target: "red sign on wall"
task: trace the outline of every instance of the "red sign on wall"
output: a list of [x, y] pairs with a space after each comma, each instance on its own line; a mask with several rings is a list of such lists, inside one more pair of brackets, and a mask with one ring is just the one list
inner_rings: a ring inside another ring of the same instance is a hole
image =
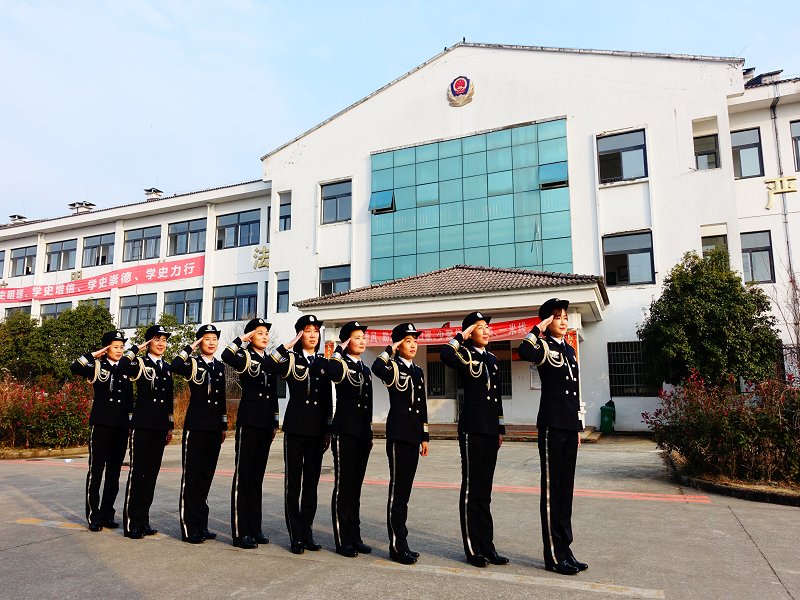
[[[491, 336], [491, 341], [520, 339], [529, 333], [533, 326], [541, 322], [538, 317], [527, 319], [522, 319], [490, 324]], [[449, 328], [420, 329], [421, 334], [417, 339], [418, 343], [427, 345], [436, 344], [445, 344], [462, 331], [460, 327], [452, 327]], [[382, 346], [391, 345], [391, 330], [378, 330], [368, 329], [365, 335], [368, 346]]]

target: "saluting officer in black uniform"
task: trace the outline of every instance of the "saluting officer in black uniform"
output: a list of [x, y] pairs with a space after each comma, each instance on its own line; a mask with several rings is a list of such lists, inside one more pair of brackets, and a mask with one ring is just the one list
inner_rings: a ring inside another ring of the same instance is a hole
[[285, 478], [285, 517], [293, 554], [302, 554], [305, 549], [316, 551], [322, 548], [313, 538], [312, 528], [317, 506], [317, 491], [323, 455], [330, 445], [330, 432], [333, 414], [332, 399], [332, 386], [328, 372], [328, 361], [317, 353], [320, 343], [320, 328], [322, 324], [314, 315], [305, 315], [296, 322], [295, 327], [297, 335], [287, 346], [281, 344], [271, 355], [273, 363], [269, 370], [286, 380], [289, 390], [289, 399], [283, 419]]
[[[130, 441], [130, 466], [123, 517], [124, 535], [135, 540], [147, 535], [155, 535], [158, 531], [150, 527], [149, 510], [153, 500], [155, 487], [163, 455], [164, 447], [170, 443], [173, 433], [173, 381], [170, 367], [162, 357], [171, 334], [162, 325], [153, 325], [145, 333], [145, 343], [131, 347], [120, 360], [117, 371], [128, 375], [137, 382], [137, 396], [131, 421], [132, 431]], [[135, 354], [148, 347], [147, 356], [137, 358]]]
[[[571, 519], [575, 469], [581, 429], [578, 366], [574, 350], [564, 340], [568, 324], [567, 309], [570, 302], [554, 298], [545, 302], [539, 309], [540, 324], [525, 337], [518, 350], [519, 357], [538, 366], [542, 385], [539, 411], [537, 418], [538, 442], [541, 468], [541, 496], [540, 507], [545, 567], [560, 574], [575, 575], [589, 566], [576, 560], [570, 548], [573, 538]], [[547, 336], [540, 340], [542, 333]]]
[[463, 541], [467, 559], [474, 567], [485, 567], [489, 563], [500, 565], [508, 563], [508, 559], [498, 554], [493, 543], [493, 523], [490, 509], [492, 485], [498, 452], [505, 432], [500, 384], [498, 360], [486, 349], [491, 333], [488, 325], [492, 317], [475, 311], [466, 316], [462, 323], [462, 333], [458, 333], [441, 351], [442, 362], [460, 373], [464, 387], [464, 400], [459, 419], [458, 430], [462, 469], [462, 481], [460, 497], [460, 515]]
[[[90, 531], [97, 532], [104, 527], [117, 528], [120, 524], [114, 521], [115, 512], [114, 505], [119, 489], [119, 478], [128, 442], [130, 414], [133, 410], [133, 398], [132, 385], [127, 376], [117, 373], [118, 363], [123, 354], [125, 339], [123, 332], [115, 330], [102, 335], [102, 349], [95, 352], [88, 352], [73, 362], [70, 368], [74, 374], [89, 379], [94, 389], [94, 400], [90, 414], [89, 465], [86, 483], [86, 515]], [[100, 499], [100, 489], [104, 470], [106, 475], [101, 503]]]
[[[271, 444], [277, 432], [279, 417], [276, 376], [268, 373], [269, 363], [274, 363], [265, 352], [268, 343], [271, 324], [261, 318], [256, 318], [247, 323], [244, 336], [235, 338], [223, 352], [222, 359], [236, 370], [239, 376], [242, 393], [237, 415], [235, 446], [236, 463], [232, 486], [232, 527], [233, 545], [245, 549], [257, 548], [259, 544], [267, 544], [270, 540], [261, 532], [262, 510], [262, 486]], [[246, 342], [250, 342], [246, 348], [240, 347]]]
[[[207, 499], [218, 460], [221, 444], [225, 441], [227, 430], [227, 413], [224, 364], [213, 357], [217, 348], [220, 332], [214, 325], [203, 325], [197, 330], [195, 343], [187, 346], [171, 361], [173, 373], [184, 376], [189, 383], [190, 399], [185, 418], [182, 440], [182, 476], [179, 506], [182, 540], [196, 545], [217, 536], [208, 529], [209, 509]], [[200, 346], [201, 358], [189, 356]]]
[[334, 461], [335, 480], [332, 498], [332, 515], [336, 552], [347, 557], [355, 557], [360, 553], [369, 553], [373, 549], [362, 542], [360, 528], [360, 495], [372, 445], [372, 425], [373, 393], [370, 370], [359, 358], [366, 348], [365, 332], [368, 328], [355, 321], [345, 323], [340, 332], [341, 344], [337, 346], [329, 362], [330, 376], [336, 387], [336, 409], [332, 425], [332, 449]]
[[406, 526], [409, 499], [420, 455], [427, 456], [429, 436], [427, 418], [427, 406], [423, 371], [412, 362], [417, 352], [417, 338], [420, 334], [411, 323], [403, 323], [392, 330], [392, 345], [387, 347], [373, 363], [372, 370], [382, 381], [389, 391], [390, 405], [386, 426], [386, 451], [389, 462], [390, 476], [387, 510], [387, 519], [390, 544], [390, 558], [402, 564], [414, 564], [420, 554], [410, 550], [407, 542], [408, 530]]

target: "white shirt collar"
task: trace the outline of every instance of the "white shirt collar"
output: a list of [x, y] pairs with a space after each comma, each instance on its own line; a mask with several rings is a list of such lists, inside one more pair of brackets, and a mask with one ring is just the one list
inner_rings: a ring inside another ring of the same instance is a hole
[[264, 355], [264, 351], [262, 350], [260, 350], [251, 345], [251, 349], [261, 356], [262, 358]]
[[107, 357], [106, 358], [107, 362], [109, 362], [112, 366], [116, 366], [118, 363], [118, 361], [113, 361]]
[[317, 356], [313, 353], [309, 353], [304, 348], [302, 351], [303, 356], [307, 359], [310, 357], [315, 357]]
[[485, 350], [485, 348], [479, 348], [475, 346], [473, 346], [473, 349], [479, 353], [483, 354]]
[[407, 367], [411, 367], [412, 363], [408, 360], [402, 357], [403, 356], [398, 356], [398, 357]]
[[563, 341], [564, 343], [564, 338], [560, 341], [553, 336], [551, 335], [549, 335], [550, 338], [558, 344], [561, 345]]
[[347, 356], [352, 360], [356, 362], [360, 362], [360, 356], [354, 356], [348, 353], [347, 352]]
[[207, 356], [201, 354], [201, 358], [208, 364], [212, 364], [214, 361], [213, 355], [210, 359], [206, 357]]
[[151, 360], [157, 363], [160, 361], [161, 361], [161, 357], [157, 357], [151, 353], [148, 353], [148, 358], [149, 356]]

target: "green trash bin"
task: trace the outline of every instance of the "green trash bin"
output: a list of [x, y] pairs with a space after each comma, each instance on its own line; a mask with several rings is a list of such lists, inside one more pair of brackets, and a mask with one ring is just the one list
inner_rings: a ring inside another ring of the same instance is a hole
[[601, 414], [601, 423], [600, 428], [601, 432], [606, 433], [613, 433], [615, 417], [615, 408], [610, 406], [600, 406]]

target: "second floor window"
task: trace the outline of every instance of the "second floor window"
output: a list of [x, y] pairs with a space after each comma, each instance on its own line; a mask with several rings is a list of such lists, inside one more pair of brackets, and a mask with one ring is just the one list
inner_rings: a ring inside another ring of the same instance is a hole
[[762, 154], [759, 128], [754, 128], [735, 132], [731, 132], [731, 137], [734, 171], [735, 179], [755, 177], [763, 176], [763, 159]]
[[597, 144], [599, 167], [600, 183], [609, 183], [647, 177], [647, 170], [645, 136], [644, 129], [620, 134], [597, 137]]
[[36, 245], [22, 248], [12, 249], [10, 255], [10, 268], [9, 277], [14, 277], [34, 274], [37, 249]]
[[204, 252], [206, 245], [206, 218], [170, 224], [168, 228], [169, 234], [167, 255], [170, 256], [192, 253]]
[[120, 328], [125, 329], [134, 328], [141, 324], [146, 325], [155, 323], [156, 317], [156, 309], [157, 293], [143, 295], [122, 297], [120, 299]]
[[224, 286], [214, 288], [213, 295], [214, 299], [213, 310], [213, 321], [242, 321], [256, 318], [258, 283], [249, 284]]
[[279, 211], [279, 231], [291, 230], [291, 191], [279, 193], [279, 200], [280, 204]]
[[0, 279], [3, 279], [4, 275], [5, 250], [0, 250]]
[[343, 182], [332, 184], [322, 186], [322, 223], [324, 224], [350, 220], [351, 214], [352, 181]]
[[655, 283], [652, 246], [652, 236], [650, 232], [622, 235], [603, 238], [603, 245], [606, 280], [607, 286], [617, 286]]
[[276, 313], [286, 313], [289, 309], [289, 272], [279, 272], [277, 275], [277, 300]]
[[775, 278], [770, 231], [741, 233], [741, 241], [744, 277], [745, 282], [764, 283], [775, 283]]
[[346, 291], [350, 289], [350, 264], [343, 266], [320, 268], [320, 295], [322, 296], [334, 293]]
[[107, 234], [94, 236], [84, 238], [83, 257], [82, 266], [85, 267], [113, 264], [114, 246], [115, 235], [111, 233]]
[[217, 236], [216, 247], [218, 250], [228, 248], [258, 244], [260, 236], [260, 208], [252, 211], [231, 214], [217, 217]]
[[64, 270], [69, 270], [75, 268], [75, 263], [77, 243], [77, 239], [47, 244], [46, 268], [46, 272], [50, 272]]
[[790, 124], [790, 130], [792, 138], [792, 142], [795, 160], [795, 170], [800, 172], [800, 121], [795, 121]]
[[711, 135], [694, 138], [694, 148], [696, 160], [696, 168], [699, 170], [707, 170], [719, 168], [718, 151], [718, 135]]
[[705, 236], [701, 238], [702, 248], [702, 253], [705, 258], [714, 250], [717, 249], [727, 250], [727, 235], [718, 235], [716, 236]]
[[72, 302], [62, 302], [60, 303], [41, 304], [40, 309], [40, 316], [42, 320], [50, 318], [55, 318], [64, 311], [72, 308]]
[[180, 324], [195, 323], [200, 323], [202, 316], [202, 309], [203, 289], [193, 289], [184, 291], [166, 292], [164, 302], [164, 313], [173, 315]]
[[160, 251], [161, 226], [155, 226], [146, 228], [131, 230], [125, 232], [125, 237], [123, 259], [124, 262], [158, 258]]

